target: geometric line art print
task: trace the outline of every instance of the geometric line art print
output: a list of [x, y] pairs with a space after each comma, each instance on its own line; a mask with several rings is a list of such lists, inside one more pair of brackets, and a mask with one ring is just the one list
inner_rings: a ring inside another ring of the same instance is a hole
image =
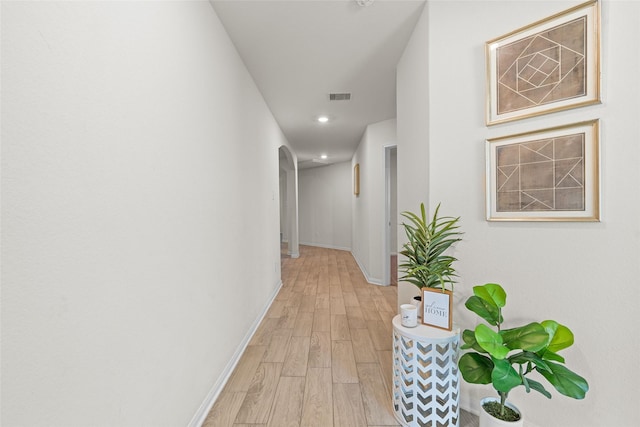
[[525, 26], [485, 43], [486, 73], [486, 124], [490, 125], [553, 112], [600, 103], [600, 1], [589, 0], [584, 3]]
[[497, 186], [496, 211], [501, 212], [538, 211], [585, 211], [585, 133], [578, 133], [557, 137], [496, 147], [496, 168]]
[[497, 113], [501, 114], [586, 95], [586, 16], [498, 48], [496, 53], [498, 72], [497, 101]]
[[486, 204], [486, 220], [491, 221], [600, 221], [600, 200], [599, 119], [488, 139], [485, 144], [486, 162], [485, 186]]

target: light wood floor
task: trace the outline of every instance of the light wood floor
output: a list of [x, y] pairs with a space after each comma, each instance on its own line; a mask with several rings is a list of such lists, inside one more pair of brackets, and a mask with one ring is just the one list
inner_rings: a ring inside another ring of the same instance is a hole
[[[301, 246], [299, 259], [282, 257], [283, 286], [204, 423], [203, 427], [232, 426], [258, 426], [291, 427], [308, 426], [329, 427], [336, 426], [352, 427], [397, 426], [391, 406], [392, 358], [391, 320], [396, 314], [397, 288], [376, 286], [367, 283], [350, 253], [343, 251]], [[463, 412], [460, 427], [474, 427], [478, 425], [477, 418]]]

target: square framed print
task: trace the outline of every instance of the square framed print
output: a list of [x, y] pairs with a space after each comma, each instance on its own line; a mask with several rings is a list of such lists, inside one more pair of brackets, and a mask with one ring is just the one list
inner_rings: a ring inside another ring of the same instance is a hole
[[600, 221], [599, 190], [599, 120], [592, 120], [573, 124], [514, 135], [490, 139], [486, 140], [486, 214], [489, 221]]
[[486, 123], [490, 125], [593, 104], [600, 103], [600, 22], [599, 4], [597, 0], [592, 0], [514, 31], [486, 43], [487, 80]]
[[451, 331], [452, 329], [452, 301], [453, 297], [451, 291], [438, 288], [432, 288], [422, 287], [422, 300], [423, 304], [422, 323], [429, 326]]

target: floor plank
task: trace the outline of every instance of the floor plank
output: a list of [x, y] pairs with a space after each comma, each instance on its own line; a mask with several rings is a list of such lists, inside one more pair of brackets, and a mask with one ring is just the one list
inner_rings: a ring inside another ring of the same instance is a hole
[[297, 427], [300, 425], [302, 406], [302, 398], [305, 387], [305, 377], [280, 377], [280, 378], [276, 392], [270, 418], [268, 424], [269, 427]]
[[293, 331], [293, 336], [310, 336], [312, 328], [313, 322], [314, 314], [310, 312], [299, 312], [296, 319], [295, 325]]
[[331, 426], [333, 421], [332, 382], [330, 368], [309, 368], [306, 378], [306, 386], [304, 392], [304, 402], [300, 426]]
[[387, 392], [378, 363], [363, 363], [357, 365], [358, 373], [362, 391], [362, 395], [367, 421], [370, 425], [398, 425], [393, 414], [392, 408], [391, 395]]
[[282, 363], [261, 363], [256, 372], [235, 421], [237, 423], [262, 424], [267, 423], [275, 393], [282, 369]]
[[352, 345], [351, 341], [332, 341], [332, 351], [331, 366], [333, 382], [336, 383], [358, 383], [358, 374]]
[[331, 358], [332, 354], [330, 333], [322, 331], [314, 331], [311, 336], [309, 353], [308, 366], [310, 368], [327, 368], [331, 367]]
[[356, 362], [361, 363], [378, 363], [378, 358], [372, 342], [369, 330], [365, 328], [366, 329], [351, 329], [350, 333], [351, 333], [353, 348]]
[[347, 319], [346, 314], [331, 314], [331, 340], [351, 340], [350, 332]]
[[265, 362], [284, 362], [287, 350], [292, 333], [292, 329], [277, 329], [272, 333], [270, 342], [264, 355], [263, 360]]
[[310, 337], [296, 337], [292, 336], [290, 340], [289, 346], [282, 371], [282, 376], [305, 376], [306, 374], [310, 343]]
[[232, 425], [246, 395], [246, 392], [223, 392], [216, 402], [201, 427], [228, 427]]
[[225, 388], [231, 391], [248, 391], [255, 373], [263, 358], [267, 346], [248, 346], [245, 351]]
[[367, 423], [361, 395], [360, 384], [353, 383], [351, 384], [333, 384], [334, 421], [333, 426], [338, 427], [366, 427]]

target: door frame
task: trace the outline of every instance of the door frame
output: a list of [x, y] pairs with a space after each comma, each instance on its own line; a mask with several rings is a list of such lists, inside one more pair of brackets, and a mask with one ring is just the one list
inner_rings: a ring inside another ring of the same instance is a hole
[[[391, 252], [391, 205], [391, 164], [390, 159], [391, 151], [395, 149], [397, 154], [397, 144], [383, 145], [384, 153], [385, 194], [384, 201], [384, 221], [383, 258], [382, 281], [382, 285], [389, 286], [391, 283], [391, 270], [390, 266]], [[396, 177], [397, 175], [397, 167], [396, 169]]]

